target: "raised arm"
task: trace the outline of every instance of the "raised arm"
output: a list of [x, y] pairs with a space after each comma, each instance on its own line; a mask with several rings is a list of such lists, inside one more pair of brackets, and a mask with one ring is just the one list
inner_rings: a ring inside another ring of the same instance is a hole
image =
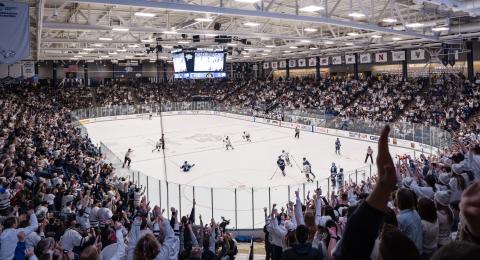
[[296, 220], [298, 225], [304, 225], [305, 223], [302, 213], [302, 204], [299, 195], [299, 190], [295, 191], [296, 201], [294, 208], [294, 212]]
[[377, 163], [378, 177], [377, 183], [374, 189], [365, 202], [358, 207], [349, 219], [347, 223], [344, 235], [337, 248], [334, 254], [335, 259], [369, 259], [385, 214], [390, 194], [395, 188], [396, 182], [394, 164], [389, 152], [388, 145], [388, 134], [391, 128], [387, 125], [383, 130], [380, 137], [378, 145]]

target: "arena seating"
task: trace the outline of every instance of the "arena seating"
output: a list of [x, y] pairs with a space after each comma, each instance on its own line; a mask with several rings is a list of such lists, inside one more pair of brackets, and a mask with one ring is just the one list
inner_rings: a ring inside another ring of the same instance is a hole
[[297, 193], [294, 201], [265, 210], [266, 253], [273, 259], [301, 259], [302, 253], [322, 259], [402, 259], [447, 259], [453, 251], [458, 259], [478, 259], [480, 244], [480, 130], [478, 126], [479, 88], [455, 74], [436, 78], [419, 78], [404, 83], [394, 76], [384, 75], [363, 80], [325, 79], [318, 82], [310, 79], [229, 81], [179, 81], [159, 86], [145, 83], [135, 84], [116, 83], [95, 88], [79, 87], [52, 88], [11, 82], [0, 86], [0, 218], [2, 229], [0, 236], [0, 259], [181, 259], [233, 259], [238, 252], [235, 238], [217, 218], [195, 223], [195, 201], [188, 215], [180, 216], [175, 208], [170, 209], [172, 218], [168, 220], [160, 207], [149, 204], [142, 189], [130, 181], [116, 176], [114, 168], [104, 160], [99, 149], [76, 129], [69, 111], [85, 107], [164, 102], [178, 102], [204, 98], [225, 106], [239, 106], [249, 108], [262, 115], [281, 118], [282, 110], [294, 109], [301, 110], [316, 109], [335, 116], [390, 122], [412, 122], [441, 127], [454, 134], [455, 142], [435, 155], [414, 157], [389, 154], [387, 140], [389, 128], [381, 129], [377, 162], [378, 176], [361, 183], [348, 182], [331, 194], [316, 190], [303, 201]]

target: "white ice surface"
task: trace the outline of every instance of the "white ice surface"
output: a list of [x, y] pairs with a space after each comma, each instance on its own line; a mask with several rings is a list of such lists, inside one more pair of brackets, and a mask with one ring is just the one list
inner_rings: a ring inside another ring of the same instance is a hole
[[[364, 167], [365, 171], [359, 171], [359, 180], [363, 172], [369, 175], [369, 164], [364, 163], [367, 147], [372, 146], [376, 157], [376, 144], [352, 139], [341, 138], [341, 156], [334, 153], [334, 144], [336, 137], [308, 132], [300, 132], [300, 140], [294, 139], [294, 130], [275, 126], [212, 115], [176, 115], [163, 117], [166, 141], [167, 175], [169, 186], [169, 206], [181, 207], [184, 216], [191, 207], [191, 201], [194, 191], [197, 202], [197, 213], [204, 215], [207, 222], [211, 214], [212, 199], [210, 187], [213, 187], [213, 215], [217, 218], [224, 216], [233, 220], [231, 226], [235, 226], [235, 188], [237, 188], [237, 219], [239, 228], [251, 228], [254, 222], [256, 229], [263, 226], [263, 207], [269, 207], [268, 187], [270, 187], [270, 202], [285, 205], [289, 198], [293, 200], [294, 190], [299, 189], [303, 192], [304, 175], [300, 173], [302, 158], [306, 157], [312, 165], [312, 170], [320, 181], [318, 185], [326, 189], [327, 183], [324, 179], [329, 176], [329, 171], [332, 161], [349, 173], [354, 169]], [[122, 159], [128, 148], [133, 148], [131, 169], [149, 176], [149, 199], [155, 204], [159, 203], [159, 193], [163, 194], [161, 199], [162, 207], [166, 209], [166, 186], [159, 190], [158, 180], [165, 181], [162, 152], [151, 152], [160, 136], [160, 120], [156, 116], [152, 120], [134, 119], [98, 122], [85, 125], [91, 138], [95, 142], [101, 141]], [[288, 167], [284, 178], [277, 169], [276, 161], [283, 149], [290, 153], [293, 167]], [[182, 172], [179, 167], [185, 161], [196, 164], [189, 173]], [[411, 150], [391, 146], [391, 154], [412, 154]], [[226, 151], [222, 138], [229, 135], [235, 149]], [[251, 144], [242, 140], [242, 131], [251, 133]], [[254, 218], [252, 222], [252, 187], [254, 187]], [[306, 185], [305, 190], [314, 190], [316, 183]], [[146, 186], [146, 177], [142, 177], [140, 183]], [[286, 186], [290, 184], [290, 194]], [[180, 190], [176, 184], [181, 184]]]

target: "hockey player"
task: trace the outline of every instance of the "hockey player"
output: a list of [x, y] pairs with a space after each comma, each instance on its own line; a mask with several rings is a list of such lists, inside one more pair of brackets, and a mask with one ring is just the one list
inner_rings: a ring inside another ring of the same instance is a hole
[[337, 173], [337, 178], [338, 188], [339, 190], [343, 188], [343, 183], [344, 175], [343, 168], [340, 168], [338, 174]]
[[131, 153], [134, 151], [131, 149], [129, 147], [125, 155], [124, 162], [122, 166], [122, 168], [124, 168], [126, 163], [128, 162], [127, 168], [128, 167], [130, 167], [131, 160], [130, 156], [131, 158]]
[[161, 138], [156, 142], [155, 149], [152, 150], [152, 152], [156, 151], [160, 151], [163, 147], [164, 145], [163, 138]]
[[308, 170], [309, 169], [307, 173], [312, 175], [314, 179], [315, 177], [316, 179], [316, 177], [311, 170], [311, 165], [308, 160], [304, 157], [303, 160], [303, 167], [305, 171], [306, 166], [308, 166]]
[[335, 188], [336, 184], [337, 168], [335, 164], [336, 163], [332, 163], [331, 169], [330, 170], [331, 174], [330, 179], [331, 177], [332, 188]]
[[335, 142], [335, 153], [339, 155], [340, 155], [340, 150], [341, 144], [339, 138], [337, 138]]
[[285, 171], [285, 161], [281, 158], [283, 157], [279, 156], [277, 162], [277, 164], [281, 171], [283, 176], [286, 176]]
[[242, 138], [246, 141], [249, 142], [251, 142], [250, 135], [248, 132], [244, 131], [243, 134]]
[[367, 152], [365, 159], [365, 163], [367, 163], [368, 158], [370, 157], [372, 165], [373, 163], [373, 149], [369, 146], [368, 145]]
[[233, 151], [234, 148], [231, 143], [231, 141], [227, 135], [226, 138], [224, 140], [225, 146], [227, 151], [228, 150], [229, 150], [230, 147]]
[[292, 167], [292, 165], [290, 161], [289, 153], [284, 150], [282, 150], [282, 152], [281, 156], [284, 160], [286, 164], [287, 165], [291, 167]]
[[302, 171], [305, 175], [307, 179], [307, 182], [313, 182], [313, 179], [310, 178], [310, 174], [312, 174], [314, 176], [312, 172], [311, 171], [311, 165], [309, 164], [305, 164], [304, 166], [303, 164], [303, 169]]
[[153, 113], [149, 113], [149, 120], [152, 120], [153, 115], [151, 114]]
[[195, 167], [195, 164], [190, 165], [186, 160], [183, 165], [180, 167], [183, 171], [184, 172], [189, 172], [194, 165]]
[[299, 139], [300, 130], [298, 126], [296, 126], [295, 129], [295, 134], [294, 138], [295, 138]]

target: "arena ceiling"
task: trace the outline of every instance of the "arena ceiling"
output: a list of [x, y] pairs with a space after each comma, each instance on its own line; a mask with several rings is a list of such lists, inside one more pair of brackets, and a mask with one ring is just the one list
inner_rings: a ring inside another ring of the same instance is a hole
[[[480, 36], [480, 21], [476, 17], [480, 12], [480, 3], [476, 5], [474, 0], [320, 0], [174, 0], [167, 1], [151, 0], [77, 0], [71, 1], [49, 0], [31, 0], [32, 43], [33, 55], [37, 60], [90, 60], [155, 59], [156, 53], [146, 53], [145, 43], [156, 47], [156, 39], [161, 38], [162, 51], [159, 55], [161, 59], [168, 59], [170, 50], [176, 46], [195, 46], [200, 47], [221, 45], [232, 50], [231, 61], [267, 60], [273, 58], [302, 57], [316, 55], [440, 46], [442, 42], [459, 43], [463, 40]], [[231, 43], [216, 43], [215, 37], [231, 37]], [[198, 35], [199, 42], [193, 42], [193, 35]]]

